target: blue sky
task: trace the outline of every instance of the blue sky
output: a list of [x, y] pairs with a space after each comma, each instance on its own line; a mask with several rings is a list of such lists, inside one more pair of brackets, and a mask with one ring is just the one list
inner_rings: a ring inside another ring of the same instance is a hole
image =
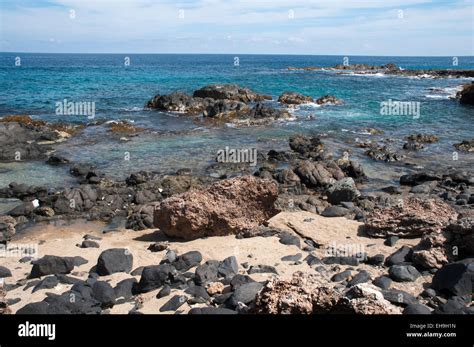
[[87, 53], [225, 53], [347, 55], [388, 55], [429, 56], [434, 55], [453, 56], [474, 55], [474, 17], [473, 0], [245, 0], [186, 0], [182, 1], [160, 0], [0, 0], [1, 18], [0, 29], [0, 51], [16, 52]]

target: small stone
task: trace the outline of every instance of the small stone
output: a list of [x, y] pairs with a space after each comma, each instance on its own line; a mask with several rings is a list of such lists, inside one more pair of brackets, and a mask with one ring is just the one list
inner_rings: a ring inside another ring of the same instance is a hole
[[348, 214], [350, 210], [346, 208], [338, 206], [329, 206], [325, 208], [325, 209], [321, 214], [321, 216], [326, 217], [342, 217]]
[[158, 298], [158, 299], [169, 295], [171, 292], [171, 288], [170, 286], [165, 284], [161, 290], [157, 293], [156, 298]]
[[365, 270], [362, 270], [354, 276], [348, 283], [348, 287], [349, 287], [362, 283], [368, 282], [371, 278], [370, 274]]
[[218, 268], [218, 274], [223, 277], [232, 276], [236, 274], [237, 274], [239, 269], [237, 260], [235, 256], [230, 256], [219, 263]]
[[390, 278], [398, 282], [409, 282], [414, 281], [419, 277], [422, 275], [413, 266], [409, 265], [394, 265], [390, 267], [389, 272]]
[[279, 242], [285, 245], [294, 245], [298, 247], [299, 248], [301, 248], [301, 243], [300, 238], [295, 235], [291, 234], [287, 232], [281, 232], [278, 237], [279, 237]]
[[191, 251], [177, 257], [175, 261], [171, 262], [174, 267], [179, 271], [186, 271], [198, 265], [199, 265], [202, 260], [202, 256], [200, 252], [198, 251]]
[[191, 286], [185, 290], [185, 293], [189, 294], [196, 298], [201, 298], [205, 300], [205, 302], [209, 301], [210, 299], [210, 297], [205, 287], [198, 285], [193, 285], [195, 286]]
[[11, 271], [7, 268], [3, 266], [0, 266], [0, 278], [4, 278], [11, 277], [12, 275]]
[[343, 281], [347, 279], [352, 275], [352, 271], [348, 270], [346, 270], [342, 272], [335, 275], [331, 278], [331, 281], [335, 282], [339, 282]]
[[248, 274], [261, 273], [270, 273], [277, 274], [278, 276], [278, 272], [274, 266], [266, 265], [257, 265], [255, 266], [251, 266], [249, 270], [248, 269]]
[[256, 282], [249, 283], [243, 284], [236, 289], [232, 295], [230, 299], [230, 305], [233, 307], [237, 307], [239, 303], [243, 303], [243, 304], [247, 305], [254, 301], [257, 294], [263, 287], [262, 283]]
[[395, 246], [395, 245], [399, 239], [399, 237], [397, 236], [390, 236], [385, 240], [384, 244], [387, 246], [391, 247]]
[[302, 258], [302, 254], [301, 253], [297, 253], [299, 254], [285, 256], [280, 259], [283, 261], [296, 262], [300, 260]]
[[81, 242], [80, 248], [99, 248], [100, 246], [97, 242], [90, 240], [85, 240]]
[[322, 260], [314, 255], [313, 254], [309, 254], [304, 260], [310, 266], [316, 265], [318, 264], [322, 264]]
[[244, 284], [255, 282], [252, 278], [246, 275], [238, 274], [232, 278], [232, 279], [230, 283], [231, 286], [233, 291], [234, 291], [240, 286]]
[[39, 290], [46, 289], [51, 289], [55, 287], [59, 284], [59, 280], [54, 276], [47, 276], [37, 284], [34, 287], [32, 291], [32, 293], [33, 293]]
[[437, 295], [435, 290], [431, 288], [427, 288], [419, 295], [426, 298], [432, 298], [436, 296]]
[[421, 304], [410, 304], [406, 306], [403, 312], [403, 314], [414, 314], [418, 315], [422, 314], [427, 315], [431, 314], [431, 310], [426, 306]]
[[187, 302], [187, 296], [183, 295], [175, 295], [159, 309], [160, 312], [173, 311], [175, 311], [180, 307]]
[[221, 294], [223, 291], [225, 287], [223, 283], [219, 282], [211, 282], [206, 285], [206, 289], [209, 295], [213, 296], [217, 294]]
[[131, 272], [129, 273], [133, 276], [141, 276], [142, 272], [144, 268], [144, 266], [141, 266], [135, 269]]
[[472, 295], [473, 291], [474, 275], [474, 261], [471, 257], [467, 259], [445, 265], [434, 274], [431, 287], [437, 291], [459, 296]]
[[88, 240], [99, 241], [103, 239], [100, 237], [89, 234], [87, 234], [83, 236], [84, 241], [85, 240]]
[[369, 257], [368, 257], [366, 262], [370, 265], [378, 266], [383, 264], [385, 260], [385, 258], [383, 254], [376, 254], [376, 255]]
[[382, 293], [385, 299], [394, 304], [404, 306], [410, 304], [414, 304], [418, 303], [415, 297], [412, 295], [404, 291], [395, 289], [388, 289], [386, 290], [382, 290]]
[[360, 261], [360, 259], [356, 257], [342, 256], [334, 256], [330, 257], [327, 257], [323, 258], [322, 262], [327, 265], [336, 264], [354, 266], [358, 266]]
[[126, 299], [128, 299], [133, 296], [134, 287], [135, 287], [138, 282], [135, 278], [128, 278], [118, 282], [114, 289], [115, 294], [116, 298], [118, 298], [122, 297]]
[[153, 265], [144, 267], [140, 280], [137, 286], [138, 292], [143, 293], [148, 292], [164, 285], [168, 281], [170, 281], [172, 275], [176, 273], [176, 269], [172, 265], [168, 264], [163, 264], [159, 265]]
[[96, 281], [92, 287], [92, 294], [94, 298], [98, 300], [101, 304], [101, 308], [109, 308], [114, 306], [116, 298], [115, 291], [108, 282], [102, 281]]
[[56, 274], [66, 274], [71, 272], [74, 267], [74, 261], [72, 258], [55, 256], [47, 255], [33, 262], [33, 266], [29, 278], [37, 278], [45, 275]]
[[407, 246], [403, 246], [387, 258], [385, 263], [387, 266], [396, 265], [404, 263], [410, 262], [413, 252], [411, 248]]
[[380, 276], [375, 279], [374, 279], [372, 283], [376, 286], [382, 289], [389, 289], [392, 283], [392, 280], [388, 277], [384, 276]]
[[168, 247], [168, 242], [166, 241], [164, 242], [157, 242], [150, 244], [151, 245], [147, 248], [152, 252], [160, 252], [166, 250]]
[[196, 268], [195, 275], [195, 280], [196, 284], [201, 285], [203, 285], [209, 282], [213, 282], [217, 280], [219, 272], [218, 273], [219, 262], [214, 260], [209, 260], [211, 261], [206, 261], [204, 264], [200, 265]]

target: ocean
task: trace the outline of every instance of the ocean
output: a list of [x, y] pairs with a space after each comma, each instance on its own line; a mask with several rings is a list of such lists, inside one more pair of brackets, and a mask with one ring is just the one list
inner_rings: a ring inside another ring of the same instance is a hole
[[[371, 138], [361, 130], [368, 127], [384, 130], [384, 138], [393, 139], [393, 147], [400, 149], [407, 135], [415, 133], [436, 134], [441, 140], [412, 155], [412, 164], [428, 167], [453, 167], [473, 168], [472, 154], [461, 154], [453, 161], [454, 143], [474, 137], [474, 108], [460, 104], [452, 98], [462, 84], [470, 83], [470, 79], [454, 79], [413, 78], [380, 74], [364, 75], [348, 72], [343, 74], [332, 71], [290, 71], [287, 67], [304, 67], [308, 66], [329, 67], [343, 63], [343, 56], [252, 55], [94, 54], [46, 54], [0, 53], [0, 115], [25, 114], [52, 122], [87, 123], [92, 121], [85, 116], [56, 116], [56, 103], [65, 100], [76, 102], [95, 102], [96, 108], [95, 120], [127, 120], [152, 131], [123, 143], [107, 138], [102, 127], [88, 127], [83, 133], [58, 147], [58, 152], [76, 162], [87, 162], [96, 165], [102, 172], [117, 178], [124, 178], [132, 172], [142, 170], [172, 173], [181, 168], [190, 168], [197, 173], [213, 162], [218, 149], [255, 147], [264, 152], [270, 149], [286, 149], [288, 136], [295, 133], [326, 134], [328, 143], [337, 155], [350, 148], [351, 155], [362, 161], [370, 177], [385, 183], [396, 181], [407, 169], [405, 164], [390, 164], [374, 162], [348, 143], [357, 138], [363, 140]], [[177, 90], [191, 93], [198, 88], [215, 83], [235, 83], [272, 96], [271, 103], [278, 107], [277, 98], [284, 91], [294, 91], [317, 98], [328, 93], [344, 100], [344, 104], [339, 106], [304, 105], [292, 111], [293, 120], [262, 127], [205, 126], [191, 117], [143, 109], [146, 102], [157, 93], [164, 94]], [[0, 186], [5, 186], [14, 181], [60, 188], [75, 182], [66, 173], [67, 168], [52, 167], [42, 162], [16, 162], [12, 163], [0, 163]], [[453, 57], [378, 57], [348, 56], [350, 64], [362, 63], [372, 65], [394, 63], [405, 69], [474, 69], [474, 57], [457, 57], [458, 66], [453, 66]], [[420, 116], [380, 115], [381, 103], [389, 100], [420, 102]], [[130, 160], [124, 160], [124, 153], [128, 153]]]

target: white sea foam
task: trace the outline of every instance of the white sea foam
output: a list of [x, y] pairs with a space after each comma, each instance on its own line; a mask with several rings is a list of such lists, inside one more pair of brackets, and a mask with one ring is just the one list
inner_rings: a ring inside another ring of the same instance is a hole
[[378, 77], [376, 78], [384, 77], [388, 77], [385, 73], [379, 72], [375, 73], [369, 72], [348, 72], [346, 73], [341, 73], [344, 75], [356, 76], [367, 77]]
[[318, 108], [322, 106], [323, 105], [318, 104], [315, 102], [312, 102], [308, 103], [302, 104], [303, 106], [308, 107]]
[[424, 95], [426, 98], [443, 100], [455, 98], [458, 91], [459, 92], [462, 88], [462, 84], [461, 86], [451, 87], [447, 87], [443, 88], [435, 87], [428, 88], [431, 92], [431, 94]]
[[118, 109], [121, 111], [132, 112], [139, 112], [144, 110], [144, 108], [142, 107], [138, 107], [134, 106], [136, 107], [129, 107], [131, 108], [124, 107], [126, 108], [122, 108]]

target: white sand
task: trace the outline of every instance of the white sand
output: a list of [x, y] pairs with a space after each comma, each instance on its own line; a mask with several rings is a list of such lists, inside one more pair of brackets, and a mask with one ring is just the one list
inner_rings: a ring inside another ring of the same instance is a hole
[[[77, 221], [69, 225], [56, 226], [52, 225], [36, 225], [24, 235], [17, 235], [11, 243], [26, 244], [38, 244], [39, 257], [46, 255], [71, 256], [80, 256], [88, 260], [88, 263], [74, 269], [70, 276], [86, 279], [91, 268], [96, 265], [99, 254], [104, 250], [111, 248], [129, 248], [134, 258], [133, 270], [140, 266], [157, 265], [164, 256], [166, 251], [152, 253], [147, 249], [149, 245], [163, 237], [160, 232], [154, 229], [139, 231], [123, 230], [102, 235], [103, 223]], [[220, 260], [233, 255], [238, 259], [239, 265], [246, 262], [250, 265], [275, 265], [281, 277], [290, 277], [296, 270], [308, 273], [317, 273], [305, 263], [295, 265], [280, 260], [284, 256], [302, 253], [304, 259], [308, 253], [296, 247], [280, 244], [278, 237], [237, 239], [233, 235], [223, 237], [213, 237], [185, 242], [170, 242], [170, 248], [179, 254], [196, 249], [202, 253], [204, 261], [212, 259]], [[384, 240], [369, 238], [358, 234], [360, 223], [342, 218], [324, 218], [308, 212], [296, 212], [294, 213], [281, 213], [269, 221], [270, 225], [291, 231], [315, 240], [324, 245], [335, 243], [338, 248], [356, 244], [371, 256], [380, 253], [388, 256], [403, 245], [413, 245], [418, 243], [420, 239], [400, 240], [394, 248], [383, 245]], [[33, 287], [23, 291], [24, 286], [8, 291], [6, 299], [21, 298], [20, 302], [11, 306], [12, 313], [28, 303], [42, 300], [47, 292], [60, 293], [69, 289], [71, 285], [60, 285], [56, 288], [43, 290], [32, 293]], [[4, 279], [6, 283], [14, 283], [27, 277], [33, 266], [29, 263], [19, 263], [19, 257], [1, 258], [0, 263], [12, 271], [13, 277]], [[158, 289], [138, 297], [145, 303], [139, 311], [145, 313], [159, 313], [159, 308], [175, 294], [182, 294], [179, 290], [172, 291], [171, 295], [160, 299], [155, 299]], [[402, 289], [417, 296], [422, 290], [424, 282], [431, 282], [430, 277], [420, 277], [416, 282], [399, 284], [394, 282], [392, 288]], [[85, 234], [90, 234], [102, 237], [99, 248], [82, 249], [75, 245], [81, 243]], [[109, 312], [113, 313], [126, 313], [135, 306], [134, 302], [116, 304]], [[119, 273], [100, 278], [109, 282], [113, 285], [124, 279], [132, 277], [130, 274]], [[373, 267], [363, 264], [356, 269], [369, 271], [373, 278], [386, 273], [386, 269]], [[258, 281], [274, 276], [270, 274], [255, 274], [251, 276]], [[324, 249], [317, 249], [313, 253], [321, 258], [328, 255]], [[186, 303], [179, 309], [185, 312], [190, 309]], [[336, 265], [343, 271], [347, 266]], [[308, 218], [312, 218], [312, 222], [303, 222]], [[241, 267], [241, 273], [245, 273], [245, 269]]]

